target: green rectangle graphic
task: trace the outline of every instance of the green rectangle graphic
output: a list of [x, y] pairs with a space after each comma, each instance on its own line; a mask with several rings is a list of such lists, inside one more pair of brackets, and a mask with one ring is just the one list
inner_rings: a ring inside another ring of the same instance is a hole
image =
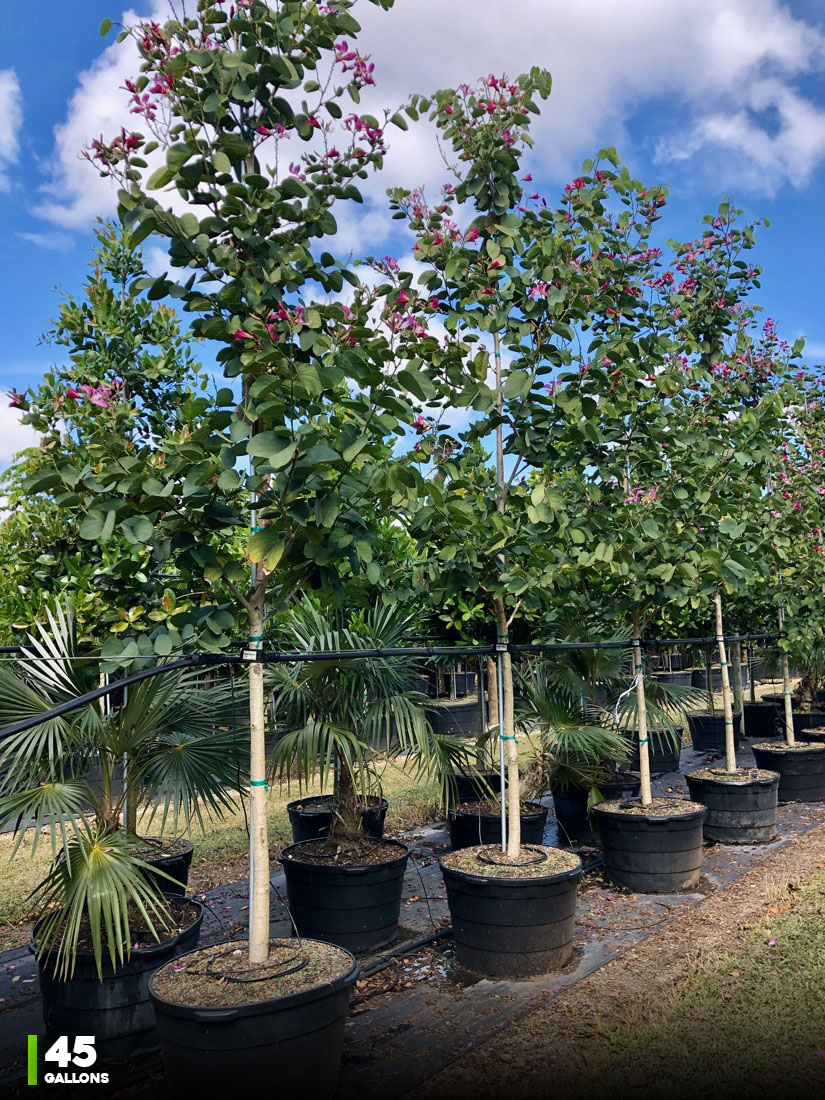
[[28, 1035], [28, 1077], [27, 1081], [28, 1085], [37, 1085], [37, 1035]]

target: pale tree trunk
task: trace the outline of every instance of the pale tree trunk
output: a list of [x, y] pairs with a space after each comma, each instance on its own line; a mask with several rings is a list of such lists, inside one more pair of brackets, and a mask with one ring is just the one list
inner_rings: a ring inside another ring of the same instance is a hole
[[[781, 656], [785, 727], [785, 735], [786, 743], [790, 746], [795, 745], [795, 739], [793, 722], [792, 695], [790, 684], [789, 661], [788, 654], [783, 652]], [[780, 604], [778, 611], [778, 623], [780, 636], [784, 633], [785, 622], [784, 609]]]
[[[270, 880], [266, 785], [264, 668], [260, 662], [249, 664], [250, 768], [250, 900], [249, 961], [251, 965], [262, 965], [267, 963], [269, 952], [270, 896]], [[265, 587], [259, 584], [251, 596], [248, 614], [250, 646], [260, 650], [264, 629]]]
[[731, 669], [733, 677], [732, 687], [734, 704], [734, 711], [740, 713], [740, 722], [744, 725], [744, 693], [742, 681], [742, 649], [740, 641], [733, 641], [731, 645]]
[[[721, 592], [717, 589], [714, 595], [716, 638], [719, 655], [721, 676], [725, 730], [726, 772], [735, 773], [737, 769], [735, 750], [732, 697], [726, 649], [723, 630], [723, 614]], [[740, 691], [741, 689], [741, 671], [740, 673]]]
[[[520, 824], [520, 782], [517, 744], [515, 736], [514, 711], [514, 695], [511, 654], [505, 651], [502, 655], [502, 683], [503, 713], [500, 731], [506, 746], [507, 784], [507, 811], [508, 817], [507, 854], [511, 857], [518, 857], [521, 847]], [[502, 599], [498, 597], [494, 600], [499, 638], [506, 638], [508, 629], [505, 605]]]
[[648, 728], [641, 641], [640, 635], [641, 631], [640, 613], [636, 610], [633, 614], [633, 656], [637, 710], [640, 769], [640, 791], [642, 806], [649, 806], [652, 802], [652, 795], [648, 738]]
[[[507, 855], [514, 858], [519, 855], [521, 847], [520, 822], [520, 783], [517, 744], [515, 737], [513, 680], [511, 655], [508, 651], [501, 654], [503, 712], [500, 716], [500, 735], [506, 744], [507, 788], [507, 814], [509, 818], [507, 840]], [[496, 428], [496, 465], [498, 492], [496, 504], [498, 512], [505, 512], [507, 489], [504, 471], [503, 434], [500, 422]], [[493, 337], [496, 396], [497, 407], [500, 413], [503, 405], [501, 349], [500, 336], [496, 332]], [[503, 597], [496, 597], [494, 603], [499, 643], [507, 639], [509, 626]], [[503, 556], [499, 556], [500, 565], [504, 567]]]

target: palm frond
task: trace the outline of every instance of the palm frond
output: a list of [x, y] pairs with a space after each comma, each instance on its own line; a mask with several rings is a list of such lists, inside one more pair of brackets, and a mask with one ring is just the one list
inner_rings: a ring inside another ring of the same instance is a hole
[[74, 974], [78, 945], [85, 918], [88, 922], [92, 949], [98, 974], [102, 978], [104, 950], [114, 970], [130, 956], [132, 942], [129, 919], [129, 904], [134, 905], [155, 940], [159, 939], [158, 931], [169, 927], [169, 913], [156, 878], [172, 878], [135, 856], [133, 849], [138, 841], [121, 832], [106, 834], [90, 829], [73, 838], [65, 852], [55, 860], [48, 875], [31, 896], [47, 911], [36, 931], [36, 952], [40, 961], [53, 950], [56, 954], [53, 971], [58, 978], [65, 980]]

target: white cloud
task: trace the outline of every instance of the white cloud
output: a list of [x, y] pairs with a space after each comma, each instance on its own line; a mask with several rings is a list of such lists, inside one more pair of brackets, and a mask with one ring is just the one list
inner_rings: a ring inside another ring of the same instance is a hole
[[0, 463], [8, 463], [21, 450], [37, 445], [39, 441], [39, 437], [30, 426], [20, 423], [20, 410], [3, 403], [0, 406]]
[[[645, 111], [643, 131], [654, 142], [661, 173], [713, 173], [713, 186], [771, 194], [784, 185], [803, 186], [825, 156], [825, 111], [803, 92], [804, 79], [825, 70], [825, 35], [778, 0], [682, 0], [678, 4], [649, 0], [511, 0], [505, 7], [497, 0], [398, 0], [390, 13], [361, 2], [357, 12], [365, 27], [358, 46], [375, 61], [378, 86], [364, 101], [366, 109], [403, 102], [412, 91], [427, 92], [493, 71], [514, 74], [537, 64], [553, 73], [553, 93], [533, 131], [537, 139], [529, 167], [556, 181], [564, 178], [605, 141], [638, 160], [640, 150], [632, 149], [627, 126]], [[92, 67], [81, 73], [64, 122], [57, 127], [52, 176], [39, 213], [62, 228], [80, 227], [114, 210], [114, 190], [77, 154], [92, 138], [132, 124], [121, 85], [137, 68], [134, 48], [129, 41], [107, 47]], [[406, 134], [391, 128], [391, 147], [385, 171], [366, 185], [367, 206], [341, 210], [340, 248], [364, 253], [378, 249], [392, 231], [383, 190], [390, 185], [434, 184], [445, 172], [429, 126], [417, 124]], [[168, 10], [165, 0], [152, 0], [156, 16]], [[135, 13], [125, 13], [123, 23], [134, 22]]]
[[22, 99], [17, 75], [13, 69], [0, 70], [0, 192], [8, 191], [10, 184], [8, 176], [8, 167], [17, 162], [19, 154], [19, 134], [22, 123]]
[[17, 237], [38, 247], [56, 251], [68, 251], [73, 247], [74, 239], [70, 234], [57, 231], [44, 232], [46, 233], [28, 232], [17, 232]]

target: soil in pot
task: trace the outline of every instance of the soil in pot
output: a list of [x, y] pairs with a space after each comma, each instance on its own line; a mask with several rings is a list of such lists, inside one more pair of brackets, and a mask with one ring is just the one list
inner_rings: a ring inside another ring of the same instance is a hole
[[816, 802], [825, 801], [825, 743], [815, 742], [797, 742], [791, 747], [784, 741], [770, 741], [753, 745], [752, 749], [757, 766], [763, 769], [777, 771], [780, 776], [778, 796], [780, 802]]
[[[328, 836], [333, 823], [333, 795], [320, 795], [294, 801], [287, 804], [287, 810], [292, 830], [293, 842], [322, 838]], [[366, 800], [362, 797], [358, 798], [361, 827], [365, 836], [375, 839], [382, 839], [388, 805], [387, 800], [376, 796], [367, 796]]]
[[149, 872], [145, 872], [163, 893], [183, 896], [186, 891], [194, 849], [188, 840], [181, 838], [140, 837], [139, 841], [143, 846], [136, 849], [132, 854], [165, 873], [161, 875], [153, 875]]
[[752, 702], [744, 701], [743, 727], [742, 732], [744, 736], [751, 738], [771, 738], [776, 731], [777, 710], [773, 703], [762, 701]]
[[[95, 1035], [100, 1045], [105, 1044], [110, 1056], [119, 1053], [118, 1043], [123, 1045], [123, 1054], [131, 1054], [135, 1049], [135, 1037], [154, 1031], [155, 1021], [148, 990], [151, 975], [159, 967], [197, 946], [204, 911], [199, 902], [171, 896], [169, 900], [171, 925], [165, 929], [157, 928], [161, 941], [156, 941], [136, 907], [131, 906], [129, 915], [131, 955], [114, 970], [105, 947], [102, 961], [103, 981], [98, 978], [87, 921], [82, 925], [77, 958], [73, 975], [65, 980], [58, 976], [57, 950], [45, 951], [38, 959], [43, 1015], [47, 1035]], [[42, 919], [35, 924], [29, 949], [37, 956], [37, 931], [42, 925]]]
[[825, 743], [825, 727], [809, 727], [800, 731], [799, 735], [799, 739], [804, 742], [813, 743]]
[[723, 768], [699, 768], [685, 775], [691, 800], [705, 805], [707, 811], [703, 826], [705, 840], [728, 844], [763, 844], [773, 839], [776, 834], [779, 776], [777, 772], [758, 769], [739, 769], [735, 772], [728, 772]]
[[256, 1091], [276, 1071], [279, 1093], [329, 1100], [336, 1092], [343, 1043], [344, 1029], [352, 989], [360, 969], [350, 952], [326, 943], [305, 939], [272, 941], [267, 967], [249, 970], [246, 942], [236, 941], [193, 952], [156, 972], [151, 987], [170, 1094]]
[[[692, 744], [695, 751], [704, 752], [723, 753], [725, 749], [725, 720], [723, 711], [697, 711], [688, 713], [687, 717]], [[738, 749], [741, 730], [741, 712], [735, 712], [733, 716], [734, 732], [734, 746]]]
[[[560, 842], [564, 844], [575, 844], [592, 845], [597, 843], [588, 809], [589, 793], [587, 788], [567, 786], [563, 788], [552, 785], [551, 790], [559, 833]], [[634, 776], [616, 775], [596, 783], [603, 800], [633, 797], [639, 793], [640, 781]]]
[[699, 881], [702, 858], [702, 824], [706, 808], [697, 802], [668, 798], [654, 798], [650, 806], [643, 806], [638, 799], [603, 802], [592, 808], [592, 819], [603, 850], [606, 877], [615, 884], [640, 893], [671, 893], [695, 888]]
[[519, 862], [511, 861], [495, 846], [467, 848], [447, 854], [440, 861], [450, 909], [457, 962], [464, 968], [492, 978], [526, 978], [563, 968], [572, 954], [575, 923], [576, 890], [581, 871], [581, 861], [572, 853], [540, 845], [524, 845]]
[[393, 840], [371, 841], [365, 838], [352, 842], [340, 841], [333, 837], [290, 845], [281, 852], [279, 858], [284, 868], [290, 911], [300, 934], [337, 945], [353, 952], [371, 951], [388, 943], [397, 935], [404, 875], [409, 851], [403, 844]]
[[[455, 850], [474, 846], [499, 843], [501, 838], [501, 805], [499, 801], [472, 801], [463, 803], [449, 811], [448, 818], [451, 848]], [[522, 842], [539, 844], [543, 841], [548, 812], [547, 808], [535, 802], [522, 802], [520, 815]]]

